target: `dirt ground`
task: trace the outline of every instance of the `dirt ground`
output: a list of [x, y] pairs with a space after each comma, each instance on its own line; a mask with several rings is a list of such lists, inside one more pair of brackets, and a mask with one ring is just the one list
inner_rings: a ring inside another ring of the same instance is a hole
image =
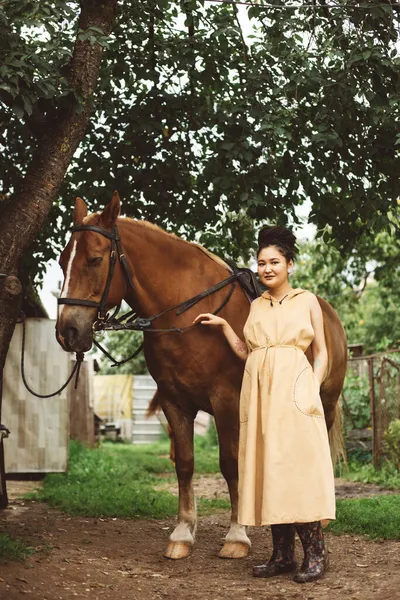
[[[400, 597], [400, 542], [372, 542], [358, 536], [326, 534], [331, 566], [325, 578], [313, 584], [298, 585], [292, 582], [289, 575], [267, 580], [252, 579], [250, 567], [263, 561], [272, 550], [268, 528], [248, 528], [253, 546], [248, 558], [230, 561], [218, 559], [217, 555], [228, 529], [229, 514], [224, 512], [200, 518], [196, 544], [190, 558], [182, 561], [170, 561], [163, 558], [162, 553], [174, 525], [174, 518], [161, 521], [144, 520], [101, 519], [70, 517], [39, 503], [20, 500], [21, 495], [28, 489], [39, 485], [10, 481], [7, 485], [11, 501], [8, 510], [0, 512], [0, 530], [23, 540], [35, 548], [35, 553], [24, 562], [0, 563], [0, 600], [20, 600], [25, 597], [34, 600], [84, 599], [95, 600], [161, 600], [165, 599], [224, 600], [235, 598], [242, 600], [373, 600], [394, 600]], [[354, 484], [337, 480], [338, 497], [366, 496], [389, 492], [364, 484]], [[196, 483], [198, 495], [209, 497], [222, 497], [226, 492], [222, 479], [201, 477]], [[297, 540], [297, 555], [301, 559], [300, 544]]]

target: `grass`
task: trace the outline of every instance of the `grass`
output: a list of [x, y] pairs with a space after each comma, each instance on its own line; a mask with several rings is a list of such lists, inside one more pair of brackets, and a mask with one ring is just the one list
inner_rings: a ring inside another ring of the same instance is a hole
[[143, 517], [161, 518], [175, 515], [177, 511], [177, 499], [169, 493], [155, 490], [154, 487], [159, 480], [157, 474], [168, 472], [173, 473], [173, 466], [169, 459], [158, 455], [167, 453], [167, 447], [159, 444], [153, 446], [135, 447], [122, 444], [107, 444], [102, 447], [90, 450], [76, 443], [70, 443], [69, 472], [60, 474], [51, 474], [45, 477], [43, 489], [36, 493], [36, 498], [71, 515], [80, 515], [98, 517]]
[[210, 499], [202, 498], [198, 498], [197, 501], [197, 506], [198, 514], [201, 516], [215, 513], [215, 512], [223, 510], [230, 510], [231, 506], [230, 501], [224, 498], [214, 498]]
[[[400, 539], [400, 495], [377, 496], [369, 498], [351, 499], [345, 499], [337, 501], [337, 520], [329, 524], [329, 530], [336, 534], [348, 533], [365, 535], [371, 539]], [[366, 462], [366, 456], [355, 456], [349, 463], [348, 469], [343, 467], [337, 475], [344, 479], [356, 482], [374, 484], [387, 489], [400, 491], [400, 473], [391, 462], [386, 460], [380, 469], [376, 469], [370, 462]]]
[[[25, 497], [43, 501], [69, 514], [97, 517], [150, 518], [163, 518], [176, 515], [178, 507], [178, 498], [166, 491], [154, 489], [167, 481], [175, 481], [175, 468], [168, 457], [169, 444], [166, 440], [152, 445], [140, 446], [107, 443], [98, 448], [90, 450], [72, 441], [70, 448], [69, 469], [67, 473], [46, 475], [42, 489]], [[207, 447], [203, 439], [196, 440], [196, 473], [208, 474], [218, 472], [218, 449], [214, 447]], [[201, 500], [199, 504], [200, 512], [204, 514], [211, 512], [217, 508], [226, 508], [230, 505], [226, 501], [212, 500]]]
[[9, 535], [0, 533], [0, 559], [5, 560], [22, 560], [33, 553], [34, 549], [28, 546], [18, 539], [11, 538]]
[[366, 535], [369, 539], [392, 539], [396, 540], [400, 539], [400, 495], [390, 495], [386, 496], [377, 496], [372, 498], [350, 499], [345, 499], [337, 501], [337, 520], [331, 523], [327, 529], [338, 535], [345, 533]]

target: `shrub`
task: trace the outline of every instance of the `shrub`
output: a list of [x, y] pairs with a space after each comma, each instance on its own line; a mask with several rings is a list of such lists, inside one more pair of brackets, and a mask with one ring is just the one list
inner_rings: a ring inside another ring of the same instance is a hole
[[384, 437], [385, 444], [389, 459], [393, 464], [397, 470], [400, 470], [400, 419], [394, 419], [390, 424], [383, 437]]
[[345, 423], [347, 429], [352, 428], [354, 422], [354, 426], [358, 429], [368, 428], [370, 425], [370, 411], [369, 384], [368, 377], [363, 377], [350, 371], [346, 375], [343, 391], [347, 404], [352, 416], [352, 423], [350, 420], [346, 411], [344, 411]]

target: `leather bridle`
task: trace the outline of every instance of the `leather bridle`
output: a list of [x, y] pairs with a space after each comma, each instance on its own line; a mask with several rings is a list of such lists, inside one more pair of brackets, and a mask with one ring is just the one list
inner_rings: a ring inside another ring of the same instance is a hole
[[98, 309], [97, 321], [106, 321], [107, 313], [106, 307], [112, 279], [114, 272], [117, 260], [119, 260], [125, 274], [127, 285], [133, 289], [134, 288], [126, 258], [122, 251], [121, 240], [116, 224], [113, 228], [111, 232], [96, 226], [88, 225], [82, 225], [73, 228], [71, 232], [91, 231], [102, 235], [111, 240], [110, 257], [108, 274], [104, 290], [100, 302], [76, 298], [58, 298], [58, 304], [84, 306]]

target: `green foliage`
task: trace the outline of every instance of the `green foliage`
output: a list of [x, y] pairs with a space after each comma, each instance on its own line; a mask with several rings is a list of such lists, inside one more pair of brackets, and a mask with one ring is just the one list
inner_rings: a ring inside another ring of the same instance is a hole
[[24, 559], [33, 553], [34, 549], [30, 547], [25, 544], [21, 540], [12, 538], [9, 535], [0, 533], [0, 560], [22, 560]]
[[[372, 460], [372, 448], [366, 445], [361, 446], [352, 448], [346, 447], [346, 454], [348, 462], [351, 463], [353, 462], [360, 466], [365, 465], [370, 465]], [[343, 477], [343, 471], [347, 471], [348, 465], [342, 464], [343, 465], [338, 465], [335, 472], [338, 477]]]
[[[400, 270], [398, 250], [399, 244], [397, 235], [394, 229], [391, 234], [383, 232], [370, 241], [365, 235], [360, 244], [349, 256], [339, 252], [332, 242], [326, 243], [318, 240], [299, 243], [299, 256], [291, 285], [305, 288], [328, 300], [338, 313], [345, 328], [348, 342], [363, 344], [365, 353], [400, 347], [400, 317], [396, 300], [400, 293]], [[394, 227], [399, 225], [398, 218], [390, 217]]]
[[370, 402], [369, 393], [369, 382], [368, 377], [361, 377], [356, 373], [350, 369], [348, 369], [344, 383], [343, 392], [348, 407], [351, 413], [351, 420], [345, 410], [344, 412], [345, 428], [350, 429], [354, 428], [359, 429], [367, 428], [371, 426]]
[[[0, 47], [1, 63], [1, 72], [0, 97], [2, 104], [0, 119], [4, 126], [6, 118], [11, 119], [8, 129], [9, 134], [12, 130], [23, 136], [22, 128], [18, 128], [17, 122], [12, 123], [13, 116], [20, 121], [32, 116], [37, 101], [49, 101], [56, 96], [62, 96], [68, 94], [68, 83], [62, 75], [62, 68], [71, 55], [78, 3], [59, 0], [55, 2], [48, 0], [39, 3], [26, 0], [12, 0], [0, 5], [0, 25], [1, 43]], [[10, 158], [2, 156], [2, 160], [7, 164]]]
[[396, 216], [390, 216], [391, 232], [381, 232], [373, 239], [363, 239], [359, 247], [359, 260], [364, 261], [365, 281], [368, 282], [364, 292], [360, 297], [358, 310], [352, 322], [351, 334], [353, 339], [364, 343], [367, 352], [372, 351], [382, 351], [388, 348], [395, 348], [400, 346], [400, 317], [396, 300], [400, 293], [400, 282], [399, 241], [398, 231], [399, 225], [399, 213], [397, 210]]
[[325, 298], [329, 298], [330, 301], [334, 306], [335, 302], [340, 302], [341, 298], [346, 295], [351, 291], [348, 280], [347, 267], [348, 259], [344, 256], [331, 244], [324, 244], [323, 242], [314, 240], [315, 241], [301, 242], [298, 243], [299, 254], [296, 263], [296, 267], [292, 278], [293, 286], [303, 287]]
[[344, 533], [365, 535], [372, 539], [400, 539], [400, 495], [388, 495], [386, 496], [378, 496], [370, 498], [338, 500], [337, 505], [337, 520], [330, 523], [328, 529], [334, 533], [340, 535]]
[[347, 469], [343, 468], [340, 477], [354, 481], [373, 484], [377, 485], [383, 488], [394, 490], [400, 490], [400, 471], [396, 468], [394, 464], [387, 460], [384, 461], [381, 468], [377, 469], [370, 463], [364, 464], [357, 460], [352, 460], [349, 464]]
[[351, 335], [352, 340], [360, 342], [364, 344], [365, 352], [382, 351], [391, 348], [396, 348], [400, 347], [400, 317], [396, 299], [400, 291], [400, 280], [398, 272], [393, 272], [393, 278], [391, 282], [378, 282], [369, 284], [360, 299], [357, 312], [352, 320]]
[[363, 8], [328, 7], [317, 2], [314, 7], [284, 10], [255, 6], [247, 9], [254, 33], [245, 40], [235, 4], [217, 3], [119, 0], [118, 25], [106, 41], [99, 30], [78, 31], [79, 2], [65, 0], [34, 2], [12, 0], [0, 5], [0, 127], [3, 149], [0, 160], [1, 196], [8, 199], [21, 185], [44, 125], [51, 129], [51, 119], [74, 106], [65, 72], [76, 38], [105, 47], [97, 93], [97, 112], [76, 156], [46, 226], [26, 259], [25, 268], [33, 273], [58, 252], [70, 227], [70, 207], [76, 194], [83, 195], [94, 211], [110, 199], [113, 189], [119, 188], [127, 214], [156, 222], [192, 239], [201, 231], [201, 241], [211, 249], [246, 262], [254, 245], [253, 221], [286, 223], [290, 218], [296, 221], [295, 207], [310, 199], [312, 207], [310, 219], [325, 237], [332, 236], [347, 253], [360, 244], [363, 232], [368, 239], [389, 227], [388, 211], [397, 209], [400, 176], [398, 147], [398, 56], [397, 47], [399, 16], [388, 4]]
[[[99, 342], [115, 360], [120, 361], [125, 359], [132, 355], [140, 346], [143, 340], [143, 333], [136, 331], [120, 331], [116, 332], [109, 332], [99, 339]], [[144, 374], [148, 373], [145, 358], [142, 350], [137, 357], [118, 367], [112, 367], [109, 359], [105, 356], [101, 354], [100, 365], [100, 369], [99, 374]]]
[[[61, 474], [50, 474], [45, 477], [43, 489], [34, 494], [26, 496], [47, 502], [52, 506], [73, 515], [120, 517], [127, 518], [162, 518], [177, 514], [177, 498], [169, 493], [154, 489], [166, 482], [165, 473], [171, 473], [171, 481], [175, 480], [174, 466], [168, 458], [169, 450], [168, 440], [154, 444], [143, 446], [134, 446], [126, 444], [105, 444], [95, 449], [88, 449], [75, 442], [70, 443], [69, 472]], [[196, 473], [214, 473], [219, 471], [217, 449], [210, 450], [208, 446], [203, 445], [202, 439], [198, 437], [195, 441], [196, 465]], [[215, 508], [215, 504], [201, 501], [203, 513]]]
[[397, 470], [400, 471], [400, 419], [394, 419], [390, 424], [388, 428], [384, 434], [384, 439], [389, 459]]

